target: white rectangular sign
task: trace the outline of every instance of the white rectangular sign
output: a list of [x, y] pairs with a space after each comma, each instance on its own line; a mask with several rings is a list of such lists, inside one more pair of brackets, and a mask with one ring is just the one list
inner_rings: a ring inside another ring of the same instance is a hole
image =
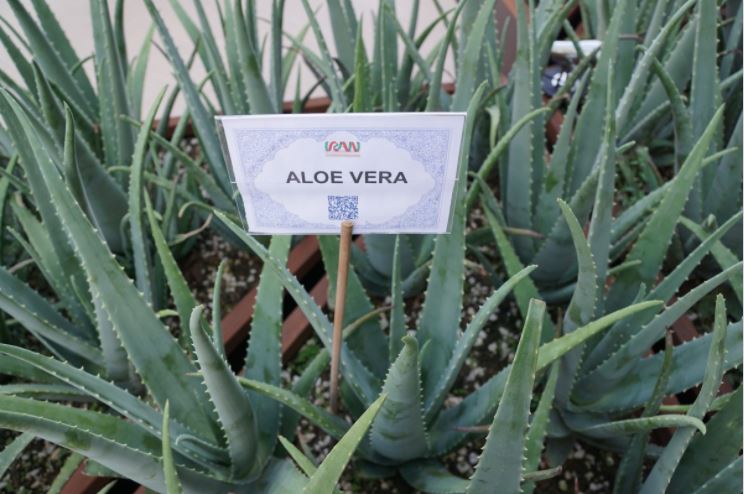
[[352, 114], [258, 115], [217, 117], [225, 152], [234, 183], [243, 199], [248, 230], [253, 233], [276, 234], [337, 234], [342, 220], [352, 220], [355, 233], [444, 233], [448, 230], [465, 118], [465, 113], [358, 113]]

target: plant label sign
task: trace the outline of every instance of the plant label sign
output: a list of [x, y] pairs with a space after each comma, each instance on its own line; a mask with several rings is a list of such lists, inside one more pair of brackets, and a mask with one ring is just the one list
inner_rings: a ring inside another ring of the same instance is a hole
[[248, 232], [262, 234], [337, 234], [342, 221], [352, 220], [355, 233], [443, 233], [448, 231], [458, 168], [465, 113], [361, 113], [349, 114], [227, 116], [216, 118], [233, 183], [242, 198]]

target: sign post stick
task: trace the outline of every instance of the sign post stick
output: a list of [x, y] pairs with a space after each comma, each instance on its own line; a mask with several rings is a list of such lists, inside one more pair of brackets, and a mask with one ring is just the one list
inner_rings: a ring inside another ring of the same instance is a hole
[[333, 328], [330, 391], [331, 411], [335, 413], [338, 408], [339, 369], [341, 348], [343, 336], [342, 332], [345, 304], [353, 224], [351, 221], [347, 220], [341, 223], [341, 232], [339, 248], [338, 267], [336, 287]]

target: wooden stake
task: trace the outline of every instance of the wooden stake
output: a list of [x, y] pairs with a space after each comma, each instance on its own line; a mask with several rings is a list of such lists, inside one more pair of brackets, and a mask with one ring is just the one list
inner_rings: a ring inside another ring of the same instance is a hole
[[338, 397], [339, 373], [341, 346], [343, 337], [342, 332], [347, 286], [348, 272], [353, 224], [351, 221], [346, 220], [341, 223], [341, 234], [340, 239], [334, 313], [331, 367], [330, 390], [331, 411], [334, 413], [338, 410]]

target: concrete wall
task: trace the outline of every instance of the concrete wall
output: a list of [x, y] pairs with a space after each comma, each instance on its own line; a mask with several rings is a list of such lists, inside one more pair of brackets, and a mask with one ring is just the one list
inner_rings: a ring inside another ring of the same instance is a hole
[[[47, 0], [80, 57], [88, 56], [93, 53], [92, 30], [89, 11], [89, 2], [85, 0]], [[151, 24], [151, 20], [142, 0], [128, 0], [125, 5], [126, 20], [125, 25], [129, 56], [134, 57], [139, 50]], [[148, 68], [143, 105], [145, 110], [163, 86], [173, 87], [174, 82], [168, 62], [157, 49], [152, 49]], [[193, 45], [167, 0], [155, 0], [184, 58], [191, 52]], [[373, 31], [373, 17], [376, 13], [378, 2], [373, 0], [351, 0], [356, 10], [363, 19], [365, 41], [368, 51], [372, 49]], [[307, 19], [300, 0], [287, 0], [284, 21], [284, 30], [295, 35], [306, 25]], [[437, 17], [438, 13], [432, 0], [422, 0], [417, 23], [420, 30]], [[324, 1], [311, 0], [311, 4], [318, 8], [319, 23], [331, 46], [333, 42], [330, 20]], [[268, 0], [256, 0], [260, 22], [261, 37], [268, 32], [272, 3]], [[221, 33], [218, 23], [218, 12], [214, 0], [209, 0], [202, 2], [216, 34]], [[7, 53], [0, 45], [0, 68], [16, 78], [17, 74]], [[398, 2], [398, 17], [402, 25], [407, 27], [410, 19], [410, 1]], [[302, 89], [307, 90], [314, 82], [314, 77], [303, 62], [300, 67]], [[12, 11], [6, 2], [0, 1], [0, 15], [14, 26], [18, 26]], [[428, 52], [443, 35], [444, 29], [440, 24], [424, 46], [424, 51]], [[201, 80], [205, 75], [205, 69], [197, 61], [192, 71], [195, 80]], [[196, 19], [192, 0], [181, 0], [181, 5]], [[318, 46], [310, 31], [305, 38], [306, 45], [315, 51]], [[447, 10], [456, 4], [456, 0], [440, 0], [441, 6]], [[85, 68], [93, 81], [93, 62], [85, 63]], [[444, 80], [452, 80], [453, 65], [449, 61], [447, 68], [449, 74]], [[290, 99], [294, 93], [293, 81], [285, 98]], [[174, 113], [179, 114], [183, 106], [182, 100]], [[159, 38], [156, 33], [155, 40], [159, 44]], [[115, 1], [110, 0], [112, 10]], [[217, 42], [222, 43], [218, 35]], [[27, 4], [31, 3], [27, 0], [23, 0]]]

